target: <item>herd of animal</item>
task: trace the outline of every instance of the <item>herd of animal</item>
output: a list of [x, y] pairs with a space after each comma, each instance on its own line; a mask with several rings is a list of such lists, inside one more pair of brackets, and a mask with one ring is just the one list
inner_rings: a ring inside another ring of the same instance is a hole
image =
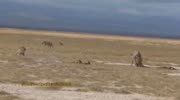
[[[23, 47], [19, 47], [16, 53], [16, 55], [23, 56], [25, 56], [25, 53], [27, 49], [25, 48], [27, 47], [21, 46]], [[52, 42], [50, 41], [43, 41], [41, 44], [50, 48], [53, 48], [54, 47]], [[63, 43], [61, 42], [58, 43], [60, 44], [58, 45], [63, 46]]]
[[[140, 51], [134, 51], [131, 55], [131, 66], [141, 67], [145, 67], [143, 64], [143, 59], [142, 55]], [[27, 47], [21, 46], [23, 47], [19, 47], [16, 53], [16, 55], [23, 56], [25, 56], [25, 53], [27, 49], [25, 48]], [[53, 48], [54, 47], [52, 42], [50, 41], [43, 41], [41, 44], [50, 48]], [[75, 63], [89, 65], [92, 63], [90, 61], [84, 62], [80, 59], [74, 62]], [[160, 68], [172, 70], [176, 70], [175, 69], [174, 67], [160, 67]], [[65, 45], [61, 42], [59, 42], [59, 45], [61, 46]]]
[[[132, 61], [131, 65], [135, 65], [137, 67], [144, 67], [143, 62], [142, 64], [143, 59], [141, 54], [140, 51], [136, 51], [130, 56], [132, 57]], [[19, 47], [16, 53], [16, 55], [23, 56], [25, 56], [26, 50], [27, 50], [26, 47], [22, 46], [23, 47]], [[52, 42], [50, 41], [42, 41], [42, 43], [41, 44], [50, 48], [53, 48], [54, 46]], [[92, 63], [90, 61], [84, 62], [80, 59], [74, 62], [80, 64], [90, 65]], [[59, 42], [57, 43], [61, 46], [65, 45], [61, 42]]]

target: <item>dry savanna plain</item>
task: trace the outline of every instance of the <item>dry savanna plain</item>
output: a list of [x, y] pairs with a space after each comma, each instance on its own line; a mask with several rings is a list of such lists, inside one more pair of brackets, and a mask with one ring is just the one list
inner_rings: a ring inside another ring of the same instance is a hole
[[[2, 28], [0, 31], [0, 100], [180, 100], [180, 41], [176, 40], [157, 39], [147, 38], [140, 38], [116, 36], [111, 36], [91, 34], [57, 32], [25, 30]], [[143, 62], [146, 68], [131, 66], [131, 53], [136, 50], [140, 50], [144, 58]], [[16, 52], [21, 45], [27, 48], [25, 56], [17, 56]], [[53, 44], [53, 48], [42, 45], [42, 41], [51, 41]], [[166, 69], [160, 67], [172, 67], [177, 70]], [[75, 63], [80, 59], [83, 63]], [[59, 41], [64, 44], [60, 46]]]

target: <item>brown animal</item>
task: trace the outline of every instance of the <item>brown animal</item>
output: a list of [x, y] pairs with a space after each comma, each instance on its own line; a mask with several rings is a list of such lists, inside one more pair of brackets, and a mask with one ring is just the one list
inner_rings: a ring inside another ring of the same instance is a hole
[[60, 44], [58, 45], [63, 46], [63, 43], [61, 42], [58, 43]]
[[82, 59], [81, 61], [80, 59], [75, 62], [75, 63], [82, 64]]
[[53, 43], [49, 41], [44, 41], [43, 40], [42, 45], [48, 46], [49, 48], [53, 48]]
[[23, 56], [25, 56], [26, 48], [23, 46], [21, 47], [17, 50], [16, 55]]
[[84, 64], [89, 65], [91, 64], [89, 60], [88, 62], [84, 62]]
[[90, 61], [84, 62], [80, 59], [74, 62], [80, 64], [90, 65], [92, 63]]
[[142, 64], [143, 60], [142, 56], [140, 52], [141, 51], [135, 51], [132, 55], [132, 60], [131, 65], [133, 65], [133, 64], [137, 67], [144, 67], [143, 62]]

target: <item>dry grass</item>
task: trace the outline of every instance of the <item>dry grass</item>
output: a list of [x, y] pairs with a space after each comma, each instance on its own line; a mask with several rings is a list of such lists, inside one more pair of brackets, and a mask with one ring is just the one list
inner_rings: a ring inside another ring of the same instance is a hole
[[11, 33], [15, 34], [19, 34], [24, 35], [24, 34], [35, 35], [53, 36], [69, 37], [72, 38], [81, 38], [96, 39], [102, 39], [110, 41], [119, 40], [126, 40], [133, 41], [135, 40], [140, 42], [147, 41], [156, 41], [154, 42], [150, 42], [150, 44], [157, 44], [155, 43], [159, 42], [157, 43], [162, 42], [173, 44], [180, 44], [180, 41], [178, 40], [161, 39], [157, 38], [149, 38], [133, 37], [119, 36], [105, 35], [101, 35], [90, 33], [82, 33], [68, 32], [64, 32], [48, 31], [42, 31], [26, 30], [20, 29], [4, 28], [0, 28], [0, 33], [5, 34], [3, 33], [10, 34], [8, 33], [13, 34]]
[[[47, 80], [51, 82], [68, 82], [72, 83], [72, 87], [86, 88], [84, 89], [77, 89], [77, 91], [89, 91], [108, 92], [124, 94], [128, 94], [135, 93], [151, 95], [159, 96], [172, 97], [179, 97], [180, 89], [180, 77], [166, 75], [165, 73], [179, 73], [179, 71], [173, 70], [167, 70], [152, 68], [137, 68], [129, 66], [108, 65], [101, 63], [96, 63], [95, 60], [114, 62], [126, 63], [130, 62], [129, 58], [130, 54], [135, 50], [141, 50], [144, 56], [144, 63], [150, 65], [167, 66], [171, 66], [171, 63], [178, 64], [175, 66], [180, 66], [180, 43], [167, 41], [171, 43], [164, 42], [160, 42], [165, 40], [161, 40], [157, 41], [156, 39], [148, 40], [144, 39], [143, 41], [135, 41], [140, 38], [130, 40], [121, 38], [110, 41], [104, 37], [102, 38], [87, 38], [88, 34], [86, 37], [80, 38], [76, 34], [73, 38], [70, 33], [70, 35], [52, 35], [53, 33], [47, 32], [48, 35], [40, 35], [44, 33], [36, 35], [36, 32], [32, 31], [24, 31], [19, 30], [13, 31], [0, 30], [0, 34], [0, 83], [13, 83], [20, 84], [23, 82], [35, 82], [41, 80]], [[24, 57], [18, 57], [14, 55], [18, 47], [23, 46], [27, 47], [27, 55]], [[48, 48], [41, 45], [42, 40], [48, 40], [53, 42], [55, 46], [53, 49]], [[79, 59], [89, 60], [93, 63], [91, 65], [87, 65], [72, 63]], [[58, 90], [63, 88], [49, 87], [44, 88], [49, 89]], [[58, 41], [64, 42], [64, 46], [59, 46]], [[8, 34], [6, 33], [18, 33], [25, 35], [13, 34]], [[25, 33], [30, 33], [26, 36]]]

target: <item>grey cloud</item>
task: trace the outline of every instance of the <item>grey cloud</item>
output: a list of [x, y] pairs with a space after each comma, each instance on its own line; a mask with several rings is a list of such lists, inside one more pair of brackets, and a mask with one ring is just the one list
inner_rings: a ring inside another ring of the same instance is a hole
[[[46, 23], [55, 23], [52, 25], [69, 25], [81, 27], [85, 27], [87, 24], [87, 22], [92, 24], [89, 26], [94, 27], [94, 23], [98, 24], [99, 26], [103, 25], [107, 25], [108, 27], [107, 29], [112, 26], [117, 27], [118, 30], [120, 26], [124, 27], [121, 29], [127, 28], [127, 30], [153, 32], [157, 31], [162, 32], [171, 32], [179, 30], [180, 15], [179, 10], [180, 12], [180, 5], [179, 7], [180, 0], [0, 0], [0, 12], [4, 14], [4, 19], [11, 19], [18, 18], [20, 21], [24, 18], [23, 22], [29, 21], [27, 25], [32, 22], [43, 23], [39, 25], [46, 25], [52, 26]], [[103, 31], [107, 27], [95, 27], [96, 29], [102, 28]], [[8, 23], [1, 18], [0, 21], [2, 20], [4, 23]], [[6, 6], [9, 2], [11, 6]], [[3, 2], [7, 2], [4, 5]], [[29, 9], [23, 9], [27, 7]], [[35, 23], [31, 26], [36, 25]], [[170, 27], [172, 29], [167, 29]]]
[[180, 3], [180, 0], [135, 0], [136, 2], [147, 3]]
[[98, 13], [105, 12], [120, 13], [143, 16], [173, 16], [175, 17], [180, 16], [179, 12], [180, 10], [180, 5], [179, 7], [180, 0], [9, 0], [9, 1], [22, 3], [25, 4], [38, 5], [56, 8], [58, 9], [62, 8], [66, 8], [76, 10], [90, 11], [95, 12], [100, 12]]

